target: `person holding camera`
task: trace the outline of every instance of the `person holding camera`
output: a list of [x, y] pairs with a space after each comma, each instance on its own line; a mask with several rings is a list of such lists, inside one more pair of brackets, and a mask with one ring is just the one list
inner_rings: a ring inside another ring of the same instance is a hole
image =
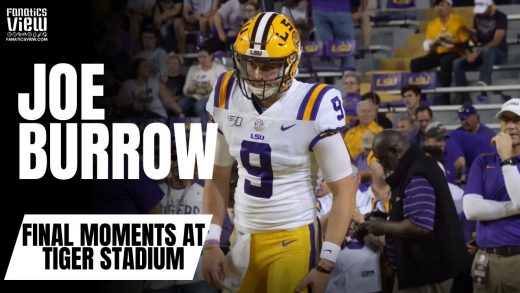
[[[433, 69], [439, 65], [440, 69], [437, 76], [441, 87], [451, 87], [452, 75], [452, 64], [454, 60], [464, 55], [468, 39], [468, 33], [462, 17], [456, 14], [452, 13], [452, 0], [435, 0], [435, 7], [438, 17], [428, 23], [426, 34], [426, 38], [423, 44], [423, 48], [428, 54], [411, 60], [410, 67], [412, 72], [420, 72]], [[450, 97], [449, 93], [444, 93], [434, 99], [434, 104], [450, 105]]]
[[464, 240], [453, 201], [451, 197], [446, 178], [434, 159], [427, 157], [423, 151], [417, 147], [410, 144], [397, 130], [385, 130], [376, 136], [374, 143], [374, 153], [387, 175], [386, 180], [391, 188], [390, 209], [388, 220], [374, 219], [363, 224], [361, 228], [366, 228], [367, 232], [376, 236], [385, 235], [386, 247], [386, 252], [396, 272], [396, 279], [393, 292], [431, 292], [450, 292], [454, 277], [465, 268], [469, 261]]

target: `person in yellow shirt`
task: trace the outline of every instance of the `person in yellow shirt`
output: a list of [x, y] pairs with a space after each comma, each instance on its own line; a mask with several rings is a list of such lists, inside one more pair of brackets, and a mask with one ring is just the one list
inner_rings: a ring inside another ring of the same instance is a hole
[[362, 139], [364, 134], [369, 131], [375, 134], [380, 132], [384, 129], [377, 124], [375, 120], [377, 115], [375, 103], [371, 100], [365, 100], [361, 101], [357, 104], [357, 114], [359, 117], [359, 124], [352, 128], [347, 131], [344, 137], [345, 142], [351, 158], [354, 158], [362, 152], [364, 151], [362, 144]]
[[[431, 21], [428, 25], [426, 35], [426, 39], [423, 44], [423, 48], [427, 52], [426, 56], [416, 58], [411, 60], [410, 67], [412, 72], [419, 72], [432, 69], [439, 66], [440, 70], [437, 75], [441, 87], [450, 87], [452, 78], [452, 64], [454, 60], [463, 55], [469, 38], [467, 29], [461, 16], [452, 13], [452, 0], [435, 0], [435, 7], [438, 17]], [[446, 105], [450, 104], [450, 94], [443, 94], [434, 98], [434, 104], [441, 104]]]

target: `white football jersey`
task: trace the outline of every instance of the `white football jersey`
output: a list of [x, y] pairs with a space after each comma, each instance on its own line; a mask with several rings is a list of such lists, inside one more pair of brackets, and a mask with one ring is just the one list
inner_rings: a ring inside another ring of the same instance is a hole
[[[229, 147], [229, 153], [238, 163], [239, 178], [235, 192], [235, 225], [239, 228], [252, 232], [292, 229], [314, 222], [316, 215], [316, 202], [313, 190], [313, 176], [316, 171], [312, 149], [321, 137], [336, 133], [344, 126], [344, 115], [340, 91], [325, 84], [311, 84], [294, 81], [283, 97], [263, 112], [249, 99], [244, 96], [235, 80], [234, 73], [230, 71], [220, 76], [207, 104], [207, 111], [219, 126], [219, 132], [223, 134]], [[217, 157], [215, 164], [220, 164]]]

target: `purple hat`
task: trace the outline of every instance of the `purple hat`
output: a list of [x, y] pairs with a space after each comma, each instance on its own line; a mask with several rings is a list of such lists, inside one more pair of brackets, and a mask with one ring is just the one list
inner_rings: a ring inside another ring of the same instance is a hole
[[477, 110], [471, 105], [467, 104], [468, 105], [464, 105], [460, 108], [459, 109], [457, 113], [459, 119], [461, 120], [465, 120], [470, 116], [474, 114], [477, 114]]

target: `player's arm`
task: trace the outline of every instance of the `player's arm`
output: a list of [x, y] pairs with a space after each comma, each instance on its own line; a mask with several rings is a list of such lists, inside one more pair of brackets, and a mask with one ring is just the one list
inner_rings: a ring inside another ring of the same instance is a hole
[[333, 265], [345, 236], [354, 211], [357, 187], [350, 163], [350, 157], [340, 134], [336, 133], [319, 141], [314, 148], [314, 153], [322, 171], [326, 182], [333, 195], [333, 203], [328, 218], [323, 246], [320, 256], [320, 264], [328, 267]]
[[226, 213], [226, 209], [228, 205], [230, 186], [232, 165], [230, 166], [222, 166], [214, 165], [213, 174], [213, 179], [207, 180], [205, 182], [203, 197], [203, 210], [205, 214], [212, 214], [213, 216], [211, 223], [214, 225], [222, 226]]
[[[212, 179], [206, 180], [203, 193], [203, 212], [207, 214], [212, 214], [213, 216], [207, 237], [204, 245], [203, 254], [203, 270], [204, 278], [214, 287], [221, 289], [225, 288], [224, 281], [229, 274], [229, 269], [224, 255], [220, 247], [220, 238], [222, 230], [222, 226], [225, 218], [229, 199], [232, 168], [234, 160], [229, 153], [229, 147], [223, 134], [219, 133], [217, 137], [215, 160]], [[210, 121], [212, 120], [210, 115]]]
[[209, 233], [206, 242], [210, 241], [219, 241], [220, 237], [221, 227], [224, 221], [226, 214], [229, 198], [232, 167], [235, 160], [229, 153], [229, 147], [223, 134], [218, 132], [215, 153], [215, 159], [212, 179], [206, 180], [205, 182], [203, 194], [203, 212], [207, 214], [212, 214], [213, 216]]
[[324, 178], [333, 195], [333, 202], [331, 210], [328, 215], [325, 238], [320, 255], [320, 260], [317, 266], [311, 270], [304, 280], [300, 283], [296, 291], [299, 292], [310, 286], [313, 292], [325, 292], [328, 281], [328, 277], [333, 268], [335, 262], [340, 249], [340, 245], [344, 238], [353, 215], [357, 185], [353, 175], [349, 155], [340, 133], [334, 134], [320, 139], [313, 148], [314, 154], [323, 173]]
[[203, 262], [203, 274], [206, 281], [214, 287], [221, 289], [225, 288], [224, 280], [229, 276], [229, 268], [224, 254], [220, 247], [220, 236], [225, 215], [229, 194], [229, 184], [231, 176], [231, 167], [224, 167], [215, 165], [213, 179], [211, 180], [206, 180], [203, 195], [203, 209], [204, 213], [212, 214], [213, 216], [208, 235], [206, 239], [202, 254]]

